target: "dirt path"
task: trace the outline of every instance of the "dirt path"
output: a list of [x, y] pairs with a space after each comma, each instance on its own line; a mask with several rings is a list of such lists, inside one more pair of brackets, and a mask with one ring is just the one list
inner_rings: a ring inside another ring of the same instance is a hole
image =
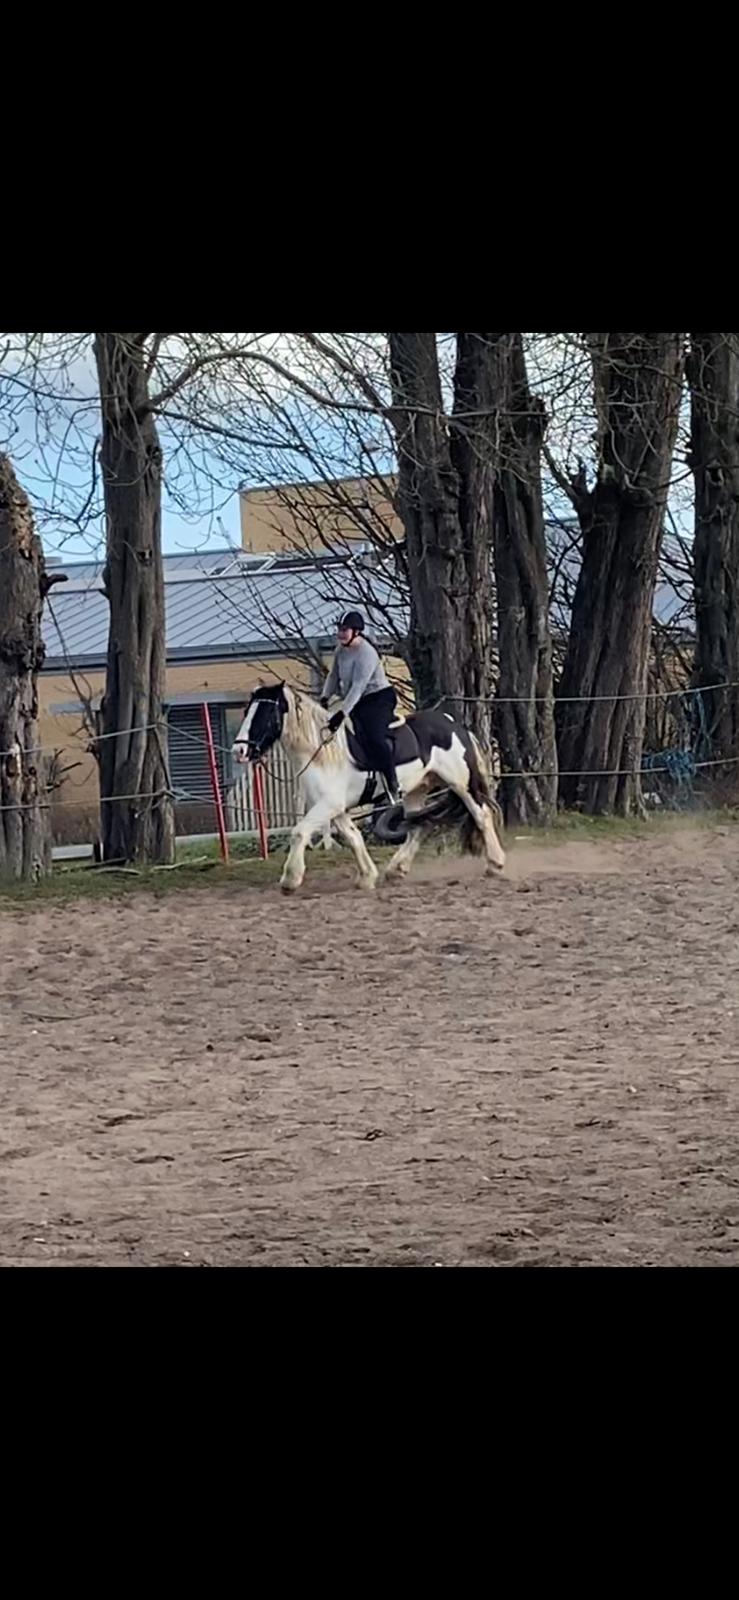
[[[0, 910], [0, 1264], [379, 1264], [739, 1263], [739, 829], [722, 832], [688, 832], [612, 847], [523, 845], [513, 853], [506, 879], [490, 883], [471, 865], [428, 866], [410, 884], [367, 901], [355, 892], [346, 867], [313, 879], [295, 901], [238, 886], [20, 912]], [[7, 963], [22, 948], [23, 968]]]

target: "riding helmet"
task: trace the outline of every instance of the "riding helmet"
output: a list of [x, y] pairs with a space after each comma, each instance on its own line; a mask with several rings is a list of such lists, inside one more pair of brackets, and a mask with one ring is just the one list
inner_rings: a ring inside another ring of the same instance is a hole
[[362, 613], [356, 610], [349, 610], [340, 617], [337, 623], [337, 629], [349, 629], [359, 633], [363, 633], [365, 629], [365, 621]]

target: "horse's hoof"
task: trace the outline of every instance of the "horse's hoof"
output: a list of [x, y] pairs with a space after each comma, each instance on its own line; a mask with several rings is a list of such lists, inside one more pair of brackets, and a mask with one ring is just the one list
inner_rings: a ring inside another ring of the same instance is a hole
[[287, 895], [296, 893], [300, 887], [300, 884], [294, 883], [287, 881], [281, 881], [280, 886], [281, 892]]

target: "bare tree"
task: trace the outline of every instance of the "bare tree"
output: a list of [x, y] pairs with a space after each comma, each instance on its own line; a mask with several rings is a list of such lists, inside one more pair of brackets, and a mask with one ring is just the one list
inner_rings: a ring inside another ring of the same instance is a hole
[[19, 484], [8, 456], [0, 453], [0, 878], [35, 880], [49, 870], [51, 861], [47, 795], [38, 736], [37, 675], [44, 657], [41, 627], [43, 600], [49, 586], [40, 538], [35, 534], [29, 499]]
[[[739, 755], [739, 335], [735, 333], [692, 333], [688, 367], [691, 402], [691, 463], [695, 484], [695, 532], [693, 553], [695, 576], [696, 647], [693, 682], [701, 692], [706, 718], [709, 754], [714, 758], [731, 758]], [[729, 689], [714, 688], [729, 683]]]
[[581, 522], [582, 562], [574, 598], [568, 648], [560, 686], [557, 719], [561, 800], [592, 813], [615, 812], [624, 816], [641, 808], [640, 770], [644, 727], [644, 711], [653, 600], [680, 405], [684, 347], [683, 334], [587, 334], [592, 363], [598, 444], [596, 482], [589, 489], [584, 468], [565, 485]]
[[496, 417], [494, 495], [494, 555], [496, 590], [497, 643], [499, 668], [495, 725], [504, 779], [501, 796], [506, 821], [522, 823], [550, 821], [556, 811], [557, 792], [552, 651], [549, 615], [549, 586], [541, 475], [541, 448], [547, 421], [543, 401], [530, 393], [521, 333], [485, 335], [490, 344], [492, 365], [487, 397]]
[[100, 767], [103, 847], [106, 860], [169, 863], [174, 859], [174, 815], [165, 749], [163, 718], [166, 664], [163, 573], [161, 554], [161, 451], [148, 391], [146, 334], [96, 333], [95, 354], [99, 378], [102, 421], [101, 457], [107, 532], [104, 589], [111, 609], [105, 693], [101, 708]]
[[410, 595], [409, 661], [421, 704], [448, 699], [459, 715], [466, 704], [468, 721], [487, 744], [489, 735], [492, 502], [492, 455], [489, 429], [478, 429], [476, 447], [471, 444], [466, 426], [470, 415], [485, 409], [488, 380], [489, 346], [482, 340], [474, 349], [463, 335], [458, 339], [453, 416], [450, 423], [443, 404], [436, 335], [432, 333], [389, 333], [394, 428], [398, 455], [397, 508], [404, 524]]

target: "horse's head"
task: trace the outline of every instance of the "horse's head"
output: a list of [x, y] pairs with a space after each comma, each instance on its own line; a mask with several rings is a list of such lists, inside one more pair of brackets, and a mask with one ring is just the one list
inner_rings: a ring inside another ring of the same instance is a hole
[[240, 765], [263, 757], [281, 737], [284, 720], [288, 710], [288, 700], [282, 682], [256, 688], [244, 710], [244, 718], [232, 747], [232, 758]]

